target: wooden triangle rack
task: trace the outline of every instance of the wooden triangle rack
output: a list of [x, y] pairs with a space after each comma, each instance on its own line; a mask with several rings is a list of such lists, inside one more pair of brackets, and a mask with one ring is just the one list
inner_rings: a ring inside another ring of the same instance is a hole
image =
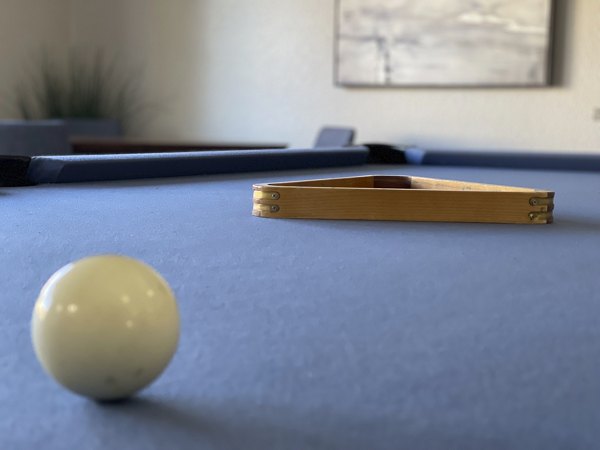
[[367, 176], [260, 184], [253, 186], [253, 215], [260, 217], [277, 218], [372, 220], [458, 222], [533, 224], [547, 224], [553, 221], [554, 192], [524, 188], [407, 176], [375, 176]]

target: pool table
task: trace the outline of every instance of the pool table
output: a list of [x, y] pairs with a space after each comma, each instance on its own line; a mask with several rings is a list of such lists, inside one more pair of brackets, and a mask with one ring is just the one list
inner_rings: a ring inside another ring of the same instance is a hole
[[[72, 171], [53, 171], [54, 178], [21, 179], [29, 186], [0, 186], [0, 283], [0, 448], [5, 449], [332, 449], [591, 449], [600, 446], [600, 175], [594, 169], [594, 155], [580, 168], [576, 156], [562, 155], [562, 164], [550, 170], [543, 157], [529, 156], [527, 168], [501, 167], [484, 159], [471, 167], [462, 154], [459, 166], [412, 155], [407, 164], [376, 158], [361, 159], [365, 150], [340, 149], [339, 165], [334, 151], [323, 149], [292, 153], [288, 164], [273, 164], [274, 150], [263, 152], [205, 154], [208, 166], [189, 169], [198, 162], [185, 155], [184, 170], [169, 166], [170, 155], [137, 171], [135, 166], [158, 156], [112, 157], [108, 159], [66, 157]], [[31, 311], [40, 287], [55, 270], [86, 255], [120, 253], [147, 261], [166, 277], [178, 297], [183, 331], [176, 356], [158, 381], [132, 400], [115, 404], [95, 403], [63, 390], [44, 374], [33, 353], [29, 332]], [[556, 193], [553, 225], [271, 219], [252, 216], [252, 184], [370, 174], [418, 176], [549, 189]], [[32, 161], [19, 160], [22, 177]], [[103, 181], [99, 173], [112, 174], [112, 181]], [[52, 168], [66, 161], [50, 159]], [[88, 170], [101, 160], [100, 171]]]

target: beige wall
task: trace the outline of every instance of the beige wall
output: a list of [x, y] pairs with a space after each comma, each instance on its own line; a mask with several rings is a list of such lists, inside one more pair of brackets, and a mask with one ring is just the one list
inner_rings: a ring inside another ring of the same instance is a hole
[[28, 75], [35, 59], [43, 49], [54, 54], [64, 55], [69, 41], [69, 30], [70, 0], [0, 0], [0, 117], [5, 118], [14, 117], [15, 113], [13, 106], [13, 90], [17, 82]]
[[[142, 132], [148, 136], [226, 140], [286, 141], [294, 145], [310, 145], [317, 129], [324, 124], [346, 124], [358, 127], [360, 141], [381, 141], [443, 147], [541, 149], [555, 150], [600, 151], [600, 121], [593, 121], [593, 110], [600, 106], [600, 0], [559, 0], [558, 36], [559, 44], [558, 59], [560, 86], [540, 89], [346, 89], [333, 86], [332, 48], [333, 42], [334, 0], [78, 0], [71, 3], [71, 44], [81, 47], [103, 46], [122, 55], [133, 67], [145, 67], [142, 85], [148, 101], [156, 105], [151, 109], [154, 120]], [[62, 1], [13, 0], [12, 4], [66, 3]], [[61, 23], [56, 16], [58, 32], [44, 22], [51, 36], [60, 36]]]

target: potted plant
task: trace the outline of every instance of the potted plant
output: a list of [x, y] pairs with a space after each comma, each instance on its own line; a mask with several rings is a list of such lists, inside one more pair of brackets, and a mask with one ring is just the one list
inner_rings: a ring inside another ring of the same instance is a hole
[[61, 120], [65, 126], [69, 137], [94, 137], [98, 136], [111, 137], [122, 135], [124, 129], [130, 126], [134, 115], [140, 108], [140, 100], [139, 83], [137, 78], [118, 70], [116, 59], [107, 60], [102, 52], [98, 51], [91, 54], [71, 53], [66, 64], [61, 64], [58, 60], [50, 58], [45, 51], [37, 61], [31, 74], [16, 87], [15, 94], [15, 105], [21, 117], [26, 120]]

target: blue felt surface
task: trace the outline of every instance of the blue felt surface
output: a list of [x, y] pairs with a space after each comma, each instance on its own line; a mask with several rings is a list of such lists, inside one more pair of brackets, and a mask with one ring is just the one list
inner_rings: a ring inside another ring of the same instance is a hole
[[[355, 168], [0, 189], [0, 377], [0, 449], [94, 449], [113, 448], [234, 449], [593, 449], [600, 443], [600, 275], [600, 179], [595, 173], [541, 172], [455, 168], [370, 166]], [[65, 392], [45, 376], [34, 357], [29, 338], [29, 316], [39, 288], [51, 273], [69, 261], [107, 251], [126, 254], [152, 263], [171, 283], [178, 297], [182, 315], [182, 338], [177, 355], [160, 380], [131, 403], [101, 406]], [[542, 226], [283, 220], [260, 219], [250, 216], [252, 183], [379, 173], [417, 175], [556, 190], [555, 224]]]

